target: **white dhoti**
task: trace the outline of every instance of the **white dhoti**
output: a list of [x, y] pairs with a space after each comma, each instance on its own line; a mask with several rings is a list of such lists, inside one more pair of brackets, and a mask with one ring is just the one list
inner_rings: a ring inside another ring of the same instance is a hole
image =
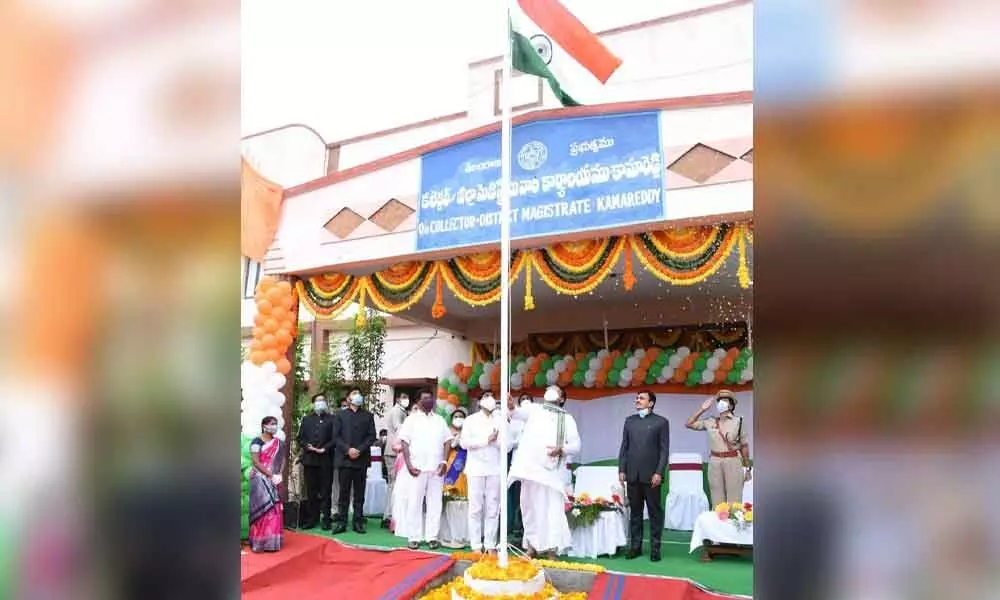
[[527, 547], [537, 552], [545, 552], [554, 551], [558, 554], [563, 554], [572, 546], [572, 537], [565, 512], [566, 495], [561, 491], [550, 486], [529, 480], [521, 480], [520, 502], [524, 529], [524, 542]]
[[415, 480], [405, 468], [397, 472], [392, 499], [393, 531], [395, 535], [408, 539], [412, 538], [417, 539], [422, 536], [423, 517], [421, 513], [418, 519], [411, 521], [408, 511], [409, 498], [413, 493]]
[[473, 551], [488, 550], [495, 550], [497, 546], [497, 532], [499, 525], [500, 499], [500, 475], [480, 476], [467, 476], [469, 512], [468, 517], [468, 529], [470, 544]]
[[[412, 487], [408, 490], [406, 506], [406, 520], [409, 531], [407, 536], [410, 542], [433, 541], [438, 541], [442, 511], [443, 477], [434, 472], [421, 472], [417, 477], [413, 478]], [[426, 503], [426, 512], [423, 511]]]

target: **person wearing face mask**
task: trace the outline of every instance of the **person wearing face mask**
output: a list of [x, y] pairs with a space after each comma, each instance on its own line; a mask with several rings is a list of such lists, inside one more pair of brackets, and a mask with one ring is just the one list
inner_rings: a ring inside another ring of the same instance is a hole
[[500, 418], [495, 397], [489, 392], [484, 392], [479, 401], [479, 410], [468, 418], [461, 434], [460, 445], [468, 451], [466, 470], [469, 482], [469, 501], [468, 530], [472, 552], [496, 553], [497, 545], [497, 532], [499, 524], [501, 457], [499, 439]]
[[566, 469], [565, 456], [580, 453], [581, 441], [574, 418], [558, 405], [565, 395], [559, 386], [548, 386], [543, 397], [544, 404], [526, 404], [514, 412], [512, 418], [524, 421], [519, 447], [510, 470], [510, 480], [522, 482], [520, 503], [524, 526], [524, 545], [532, 558], [542, 552], [552, 558], [567, 551], [573, 542], [563, 505], [568, 501], [562, 473]]
[[393, 512], [393, 496], [396, 479], [396, 462], [399, 450], [398, 435], [401, 428], [408, 415], [410, 404], [409, 396], [405, 393], [401, 393], [397, 398], [393, 406], [389, 411], [387, 417], [387, 438], [386, 445], [383, 451], [383, 459], [388, 475], [387, 507], [381, 524], [382, 528], [390, 528]]
[[626, 558], [633, 559], [642, 554], [643, 524], [643, 504], [648, 511], [650, 519], [650, 559], [654, 562], [661, 560], [661, 541], [664, 524], [664, 512], [661, 493], [661, 486], [669, 455], [669, 421], [653, 412], [656, 402], [655, 392], [642, 390], [636, 394], [635, 405], [636, 414], [630, 416], [625, 420], [619, 456], [619, 481], [625, 485], [629, 504], [630, 543]]
[[[434, 412], [435, 402], [432, 392], [425, 390], [419, 394], [419, 410], [405, 421], [399, 435], [401, 450], [407, 471], [413, 480], [408, 486], [405, 522], [409, 549], [417, 549], [424, 540], [432, 550], [440, 547], [439, 537], [442, 510], [443, 480], [447, 465], [445, 458], [451, 447], [452, 434], [443, 418]], [[422, 511], [426, 502], [426, 512]]]
[[313, 395], [313, 412], [304, 416], [299, 426], [298, 441], [301, 453], [300, 460], [302, 464], [306, 494], [301, 511], [300, 526], [304, 529], [310, 529], [319, 525], [322, 518], [322, 529], [327, 530], [331, 529], [331, 498], [333, 435], [333, 419], [328, 410], [325, 394]]
[[281, 549], [283, 526], [283, 510], [277, 487], [282, 483], [282, 462], [281, 443], [275, 436], [278, 429], [278, 421], [274, 416], [267, 416], [262, 421], [262, 434], [250, 443], [251, 460], [253, 465], [250, 480], [249, 515], [249, 539], [251, 552], [275, 552]]
[[459, 440], [467, 419], [465, 410], [457, 407], [450, 416], [451, 446], [447, 454], [447, 466], [443, 481], [443, 489], [452, 495], [464, 498], [468, 498], [468, 486], [466, 474], [466, 470], [468, 453], [466, 449], [460, 446]]
[[[742, 417], [735, 417], [736, 399], [733, 393], [727, 390], [720, 390], [716, 395], [705, 400], [701, 407], [688, 420], [686, 425], [689, 429], [707, 431], [710, 454], [708, 469], [708, 477], [712, 507], [724, 503], [742, 502], [743, 484], [751, 479], [751, 470], [746, 431]], [[720, 416], [713, 418], [700, 418], [715, 405]]]
[[347, 530], [348, 506], [353, 497], [353, 530], [358, 533], [366, 533], [365, 518], [363, 510], [366, 488], [366, 475], [371, 459], [371, 448], [376, 440], [376, 431], [373, 415], [364, 408], [364, 397], [359, 389], [353, 388], [349, 395], [349, 408], [338, 413], [334, 420], [334, 464], [338, 473], [339, 489], [337, 520], [333, 533], [338, 534]]

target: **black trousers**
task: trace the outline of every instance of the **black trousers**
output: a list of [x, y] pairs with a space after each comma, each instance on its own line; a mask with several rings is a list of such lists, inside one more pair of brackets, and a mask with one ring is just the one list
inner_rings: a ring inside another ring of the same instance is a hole
[[339, 479], [338, 520], [343, 523], [347, 522], [348, 506], [353, 496], [353, 523], [357, 524], [365, 522], [363, 509], [365, 500], [367, 470], [360, 468], [341, 467], [337, 471]]
[[664, 524], [664, 513], [660, 487], [653, 487], [648, 483], [636, 482], [627, 482], [627, 492], [629, 501], [630, 517], [629, 521], [630, 529], [630, 548], [634, 550], [640, 550], [642, 545], [643, 523], [643, 505], [648, 510], [650, 521], [650, 537], [651, 547], [658, 550], [660, 546]]
[[322, 518], [323, 523], [331, 523], [331, 500], [332, 472], [329, 465], [303, 466], [306, 491], [306, 498], [302, 509], [301, 528], [311, 528], [317, 526]]

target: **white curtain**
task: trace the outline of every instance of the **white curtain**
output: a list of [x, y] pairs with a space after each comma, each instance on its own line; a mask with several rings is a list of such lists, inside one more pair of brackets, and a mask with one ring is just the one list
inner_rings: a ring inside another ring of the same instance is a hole
[[[582, 441], [582, 450], [577, 462], [585, 464], [608, 459], [617, 459], [620, 447], [624, 420], [635, 412], [634, 404], [635, 392], [622, 393], [618, 390], [608, 389], [609, 396], [590, 400], [574, 400], [571, 391], [566, 407], [576, 420]], [[706, 432], [689, 430], [684, 426], [688, 418], [708, 396], [704, 394], [657, 394], [656, 413], [668, 419], [670, 426], [670, 452], [695, 452], [701, 454], [704, 463], [708, 455]], [[753, 454], [753, 392], [747, 391], [735, 394], [738, 400], [736, 414], [744, 418], [744, 430], [748, 436], [752, 458]], [[713, 417], [717, 414], [714, 407], [705, 415]]]

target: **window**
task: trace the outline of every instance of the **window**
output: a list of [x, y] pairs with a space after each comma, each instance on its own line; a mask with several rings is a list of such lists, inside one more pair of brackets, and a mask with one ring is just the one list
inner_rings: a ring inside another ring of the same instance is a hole
[[256, 287], [261, 275], [261, 267], [259, 263], [244, 256], [242, 270], [243, 296], [245, 299], [254, 298]]

